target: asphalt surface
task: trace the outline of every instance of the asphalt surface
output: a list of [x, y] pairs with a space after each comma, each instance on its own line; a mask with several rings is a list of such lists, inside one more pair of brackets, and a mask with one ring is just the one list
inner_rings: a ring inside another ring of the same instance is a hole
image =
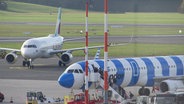
[[[4, 59], [0, 59], [0, 79], [13, 79], [36, 80], [52, 80], [56, 81], [64, 70], [65, 70], [67, 66], [63, 67], [64, 66], [60, 67], [58, 65], [58, 60], [60, 60], [56, 57], [51, 58], [47, 59], [37, 59], [33, 61], [34, 69], [28, 69], [27, 67], [23, 67], [22, 64], [23, 59], [20, 56], [15, 64], [10, 64], [6, 63]], [[75, 57], [73, 61], [71, 62], [77, 62], [75, 61], [83, 60], [83, 58], [79, 57]]]
[[[184, 44], [184, 35], [166, 35], [162, 36], [156, 35], [150, 35], [148, 36], [109, 36], [109, 43], [126, 43], [130, 41], [133, 43], [141, 43], [158, 44]], [[1, 37], [0, 40], [0, 42], [23, 42], [28, 39], [32, 37]], [[105, 37], [101, 36], [97, 36], [93, 37], [89, 37], [89, 42], [101, 42], [105, 41], [102, 39]], [[73, 42], [83, 42], [86, 40], [82, 39], [76, 39], [78, 40], [73, 40]], [[77, 38], [79, 37], [74, 37], [70, 38], [66, 37], [65, 39], [68, 39]]]
[[[131, 26], [129, 27], [133, 26], [146, 27], [184, 27], [184, 24], [135, 24], [137, 23], [131, 24], [118, 24], [120, 23], [116, 24], [108, 23], [109, 26], [114, 27]], [[0, 22], [0, 24], [4, 24], [19, 25], [42, 25], [46, 26], [47, 25], [51, 26], [55, 26], [56, 23], [54, 22]], [[76, 23], [62, 22], [62, 25], [67, 26], [85, 26], [85, 23]], [[104, 24], [100, 23], [90, 23], [87, 25], [92, 26], [104, 26]]]
[[[31, 91], [41, 91], [47, 96], [45, 97], [57, 98], [59, 98], [58, 97], [62, 99], [65, 95], [68, 95], [71, 91], [70, 89], [66, 89], [62, 87], [58, 84], [57, 80], [66, 68], [67, 67], [60, 67], [57, 65], [58, 61], [58, 58], [56, 57], [48, 59], [39, 59], [34, 61], [34, 69], [29, 69], [26, 67], [22, 67], [22, 59], [20, 56], [15, 64], [9, 64], [4, 61], [6, 60], [0, 59], [0, 92], [1, 92], [5, 95], [5, 99], [3, 103], [1, 104], [9, 104], [11, 97], [13, 98], [14, 104], [25, 104], [26, 98], [26, 92]], [[73, 61], [73, 62], [78, 61], [83, 59], [79, 57], [75, 57]], [[80, 91], [76, 90], [74, 92], [76, 93]]]

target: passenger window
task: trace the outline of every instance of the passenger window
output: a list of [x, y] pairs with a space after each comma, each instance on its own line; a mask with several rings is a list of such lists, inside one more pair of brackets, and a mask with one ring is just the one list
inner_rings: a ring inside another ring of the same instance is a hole
[[28, 46], [29, 45], [24, 45], [24, 48], [27, 48]]
[[73, 73], [73, 70], [68, 70], [67, 74], [68, 73]]
[[80, 73], [84, 73], [83, 72], [80, 68], [79, 71]]
[[78, 73], [80, 72], [76, 69], [75, 68], [74, 73]]
[[37, 48], [37, 46], [35, 45], [33, 45], [33, 48]]

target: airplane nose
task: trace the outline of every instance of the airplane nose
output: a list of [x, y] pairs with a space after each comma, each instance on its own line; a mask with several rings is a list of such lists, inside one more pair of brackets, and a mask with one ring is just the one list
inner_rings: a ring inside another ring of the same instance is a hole
[[32, 50], [23, 49], [25, 50], [21, 51], [22, 56], [26, 58], [35, 58], [36, 56], [35, 52]]
[[64, 87], [67, 88], [71, 88], [74, 84], [74, 77], [72, 73], [66, 73], [62, 75], [61, 75], [59, 79], [58, 80], [59, 84]]
[[21, 51], [21, 53], [23, 57], [27, 57], [28, 56], [27, 52], [23, 51]]

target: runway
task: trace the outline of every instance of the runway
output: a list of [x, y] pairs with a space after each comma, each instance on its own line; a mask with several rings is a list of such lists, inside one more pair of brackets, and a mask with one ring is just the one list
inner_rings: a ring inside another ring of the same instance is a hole
[[[162, 36], [156, 35], [149, 35], [145, 36], [109, 36], [109, 43], [126, 43], [130, 41], [132, 39], [131, 43], [138, 43], [155, 44], [184, 44], [184, 35], [166, 35]], [[1, 37], [0, 40], [0, 42], [24, 42], [26, 40], [32, 38], [30, 37]], [[89, 37], [89, 42], [103, 42], [103, 38], [105, 37], [101, 36], [96, 36], [94, 37]], [[83, 42], [86, 40], [82, 39], [77, 39], [79, 40], [72, 40], [72, 42]], [[65, 39], [68, 39], [77, 38], [79, 37], [65, 37]]]
[[[138, 24], [132, 23], [134, 24], [130, 23], [125, 24], [119, 23], [114, 24], [112, 23], [108, 23], [108, 25], [112, 27], [119, 26], [119, 27], [122, 26], [130, 26], [131, 28], [131, 26], [135, 27], [133, 26], [146, 27], [184, 27], [184, 24]], [[33, 25], [48, 26], [55, 26], [56, 23], [54, 22], [0, 22], [0, 24], [4, 24], [19, 25]], [[65, 26], [85, 26], [85, 23], [74, 23], [66, 22], [62, 22], [62, 25]], [[92, 26], [104, 26], [104, 24], [100, 23], [90, 23], [87, 25]]]

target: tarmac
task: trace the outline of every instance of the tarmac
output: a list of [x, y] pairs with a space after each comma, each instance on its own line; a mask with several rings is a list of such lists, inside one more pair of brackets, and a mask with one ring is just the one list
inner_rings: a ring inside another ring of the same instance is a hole
[[[66, 89], [60, 86], [59, 85], [57, 81], [57, 80], [61, 74], [66, 68], [67, 67], [60, 67], [57, 65], [58, 61], [58, 58], [56, 57], [48, 59], [39, 59], [34, 61], [34, 65], [35, 65], [34, 69], [29, 69], [26, 67], [22, 67], [22, 59], [21, 56], [15, 64], [9, 64], [4, 61], [6, 60], [0, 59], [0, 92], [2, 92], [4, 94], [5, 98], [4, 102], [1, 104], [9, 104], [9, 103], [12, 97], [13, 98], [14, 104], [25, 104], [26, 98], [26, 92], [31, 91], [42, 91], [45, 96], [46, 94], [46, 97], [61, 98], [61, 99], [66, 95], [68, 95], [71, 91], [70, 89]], [[81, 59], [77, 57], [73, 60], [77, 61]]]

